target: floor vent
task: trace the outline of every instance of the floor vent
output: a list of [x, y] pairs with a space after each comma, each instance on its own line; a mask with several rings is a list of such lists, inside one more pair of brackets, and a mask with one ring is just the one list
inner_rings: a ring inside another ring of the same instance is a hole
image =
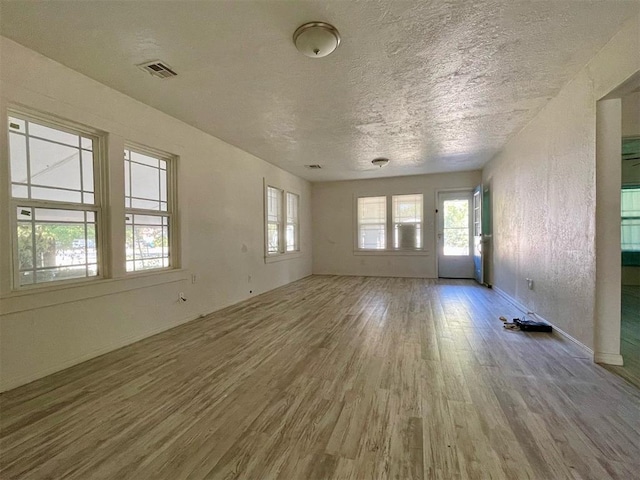
[[155, 61], [148, 62], [138, 65], [138, 67], [152, 75], [156, 76], [160, 78], [168, 78], [177, 76], [177, 73], [169, 66], [165, 63], [156, 59]]
[[310, 165], [305, 165], [306, 168], [313, 169], [320, 169], [322, 168], [321, 165], [317, 164], [314, 164]]

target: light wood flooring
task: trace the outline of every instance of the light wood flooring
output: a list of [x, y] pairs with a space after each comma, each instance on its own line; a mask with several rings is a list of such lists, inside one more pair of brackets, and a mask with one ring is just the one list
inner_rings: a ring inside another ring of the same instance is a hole
[[554, 335], [506, 331], [497, 316], [515, 317], [520, 313], [490, 290], [467, 281], [313, 276], [1, 395], [1, 479], [287, 479], [448, 479], [633, 479], [640, 470], [640, 390], [597, 365], [572, 343]]
[[621, 352], [624, 362], [624, 367], [616, 367], [612, 366], [607, 368], [619, 375], [640, 388], [640, 286], [622, 286], [621, 335]]

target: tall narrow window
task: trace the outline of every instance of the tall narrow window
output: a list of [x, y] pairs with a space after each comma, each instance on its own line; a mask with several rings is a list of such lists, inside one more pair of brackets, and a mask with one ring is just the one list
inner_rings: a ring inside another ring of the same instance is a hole
[[274, 187], [268, 186], [267, 189], [267, 254], [275, 254], [280, 253], [284, 250], [281, 248], [282, 234], [282, 228], [283, 204], [282, 206], [283, 191]]
[[12, 113], [9, 117], [9, 148], [12, 196], [16, 225], [14, 246], [15, 286], [23, 286], [56, 281], [94, 277], [99, 276], [99, 265], [98, 236], [100, 212], [99, 197], [97, 190], [96, 174], [98, 137], [83, 130]]
[[286, 217], [287, 221], [286, 226], [286, 251], [289, 252], [299, 251], [299, 196], [288, 191], [286, 195], [287, 200]]
[[423, 198], [422, 194], [413, 194], [411, 195], [398, 195], [392, 197], [393, 226], [394, 230], [393, 233], [394, 249], [418, 249], [422, 248], [422, 210]]
[[170, 234], [173, 222], [173, 195], [171, 189], [171, 175], [173, 158], [127, 148], [124, 153], [125, 177], [126, 272], [132, 272], [172, 267], [171, 249], [173, 240]]
[[361, 249], [386, 249], [386, 223], [387, 219], [386, 210], [386, 196], [380, 196], [378, 197], [362, 197], [358, 198], [358, 247]]

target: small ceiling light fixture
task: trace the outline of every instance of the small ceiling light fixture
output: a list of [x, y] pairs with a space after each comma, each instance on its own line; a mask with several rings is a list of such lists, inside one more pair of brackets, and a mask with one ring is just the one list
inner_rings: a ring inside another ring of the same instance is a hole
[[380, 157], [381, 158], [377, 158], [371, 161], [372, 164], [376, 166], [381, 167], [385, 166], [389, 163], [389, 159]]
[[294, 32], [293, 41], [297, 49], [306, 56], [312, 58], [319, 58], [324, 57], [330, 54], [339, 46], [341, 39], [340, 35], [337, 29], [328, 23], [320, 22], [310, 22], [301, 26]]

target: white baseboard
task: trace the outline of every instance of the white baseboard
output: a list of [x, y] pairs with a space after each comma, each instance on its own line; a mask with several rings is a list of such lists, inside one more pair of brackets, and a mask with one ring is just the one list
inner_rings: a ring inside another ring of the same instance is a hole
[[624, 364], [623, 358], [621, 354], [601, 353], [595, 353], [594, 360], [596, 363], [617, 366], [623, 366]]
[[[607, 362], [599, 362], [595, 356], [593, 350], [551, 322], [537, 314], [535, 314], [539, 319], [547, 323], [553, 327], [553, 333], [556, 335], [561, 336], [571, 341], [587, 354], [594, 359], [595, 362], [600, 363], [609, 363]], [[528, 308], [509, 295], [498, 287], [493, 286], [493, 290], [519, 310], [525, 314], [534, 310]]]
[[189, 322], [199, 318], [199, 316], [188, 318], [152, 329], [143, 333], [120, 339], [119, 341], [79, 356], [41, 370], [23, 376], [1, 379], [0, 386], [0, 393], [16, 388], [60, 371], [86, 361], [147, 338]]

